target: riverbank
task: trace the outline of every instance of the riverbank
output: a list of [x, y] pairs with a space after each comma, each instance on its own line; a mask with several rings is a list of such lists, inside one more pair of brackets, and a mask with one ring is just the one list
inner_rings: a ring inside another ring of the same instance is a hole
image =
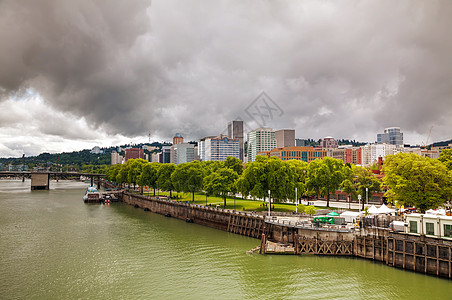
[[[393, 232], [388, 229], [380, 228], [363, 228], [359, 230], [312, 228], [300, 223], [280, 222], [255, 213], [235, 211], [231, 210], [163, 199], [157, 197], [143, 196], [130, 193], [122, 193], [121, 198], [124, 202], [135, 207], [167, 216], [246, 236], [261, 239], [261, 250], [265, 253], [313, 254], [318, 255], [359, 257], [376, 261], [382, 262], [389, 266], [452, 279], [452, 240], [426, 237]], [[274, 246], [278, 244], [286, 244], [286, 247]]]

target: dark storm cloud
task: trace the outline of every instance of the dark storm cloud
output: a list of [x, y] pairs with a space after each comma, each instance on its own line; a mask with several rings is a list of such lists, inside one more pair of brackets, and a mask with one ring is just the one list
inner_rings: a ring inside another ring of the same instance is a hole
[[[145, 135], [150, 129], [154, 135], [166, 138], [180, 131], [190, 140], [222, 132], [230, 119], [240, 117], [252, 128], [258, 124], [246, 117], [245, 109], [264, 90], [284, 111], [284, 115], [266, 124], [275, 128], [296, 127], [297, 136], [318, 138], [329, 135], [337, 137], [373, 141], [377, 132], [388, 126], [400, 126], [405, 133], [424, 136], [432, 124], [438, 139], [450, 138], [452, 89], [450, 83], [452, 46], [448, 31], [452, 24], [452, 2], [445, 1], [169, 1], [93, 1], [0, 1], [0, 39], [2, 43], [0, 54], [0, 86], [4, 97], [30, 87], [40, 93], [46, 101], [59, 110], [72, 113], [110, 132], [128, 135]], [[64, 135], [64, 131], [55, 130], [51, 132]]]
[[147, 12], [151, 1], [118, 1], [114, 3], [110, 1], [32, 1], [0, 1], [0, 39], [2, 43], [2, 50], [0, 54], [0, 85], [3, 90], [4, 99], [8, 94], [32, 87], [49, 102], [59, 109], [72, 112], [98, 124], [112, 124], [110, 128], [130, 133], [136, 133], [144, 116], [133, 114], [145, 105], [146, 101], [152, 97], [151, 89], [158, 89], [159, 78], [153, 76], [157, 68], [152, 61], [152, 55], [135, 57], [140, 51], [141, 43], [140, 38], [151, 29]]

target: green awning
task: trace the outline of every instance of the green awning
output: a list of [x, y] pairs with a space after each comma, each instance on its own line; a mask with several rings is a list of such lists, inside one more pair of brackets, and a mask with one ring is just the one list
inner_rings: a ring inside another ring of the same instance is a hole
[[333, 212], [328, 213], [327, 216], [339, 216], [340, 214], [336, 212], [333, 211]]

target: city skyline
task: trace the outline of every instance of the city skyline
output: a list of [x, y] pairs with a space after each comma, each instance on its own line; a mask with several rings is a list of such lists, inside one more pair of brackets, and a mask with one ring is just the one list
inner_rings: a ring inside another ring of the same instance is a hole
[[177, 131], [188, 141], [227, 132], [227, 123], [232, 120], [243, 120], [243, 134], [260, 127], [291, 128], [297, 132], [296, 138], [312, 138], [317, 140], [329, 136], [372, 143], [385, 128], [396, 126], [402, 129], [404, 143], [422, 145], [429, 139], [429, 143], [451, 139], [452, 117], [452, 89], [447, 83], [452, 74], [450, 70], [452, 43], [447, 37], [451, 23], [452, 1], [400, 1], [396, 3], [377, 1], [329, 1], [271, 2], [151, 1], [126, 1], [111, 5], [99, 2], [46, 0], [26, 2], [4, 1], [0, 2], [0, 38], [5, 46], [0, 55], [0, 157], [32, 156], [44, 152], [53, 153], [149, 141], [169, 141]]

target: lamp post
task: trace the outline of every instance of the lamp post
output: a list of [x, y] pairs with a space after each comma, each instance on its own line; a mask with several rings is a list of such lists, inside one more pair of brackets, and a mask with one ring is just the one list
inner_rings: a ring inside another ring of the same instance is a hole
[[268, 190], [269, 205], [268, 206], [268, 217], [270, 217], [270, 211], [271, 205], [270, 190]]
[[368, 189], [366, 186], [366, 204], [368, 204]]
[[295, 196], [296, 202], [295, 200], [296, 204], [296, 214], [298, 211], [297, 212], [298, 205], [297, 190], [297, 186], [295, 189]]
[[361, 200], [361, 196], [359, 193], [358, 197], [359, 205], [359, 213], [361, 213], [361, 203], [360, 205]]

